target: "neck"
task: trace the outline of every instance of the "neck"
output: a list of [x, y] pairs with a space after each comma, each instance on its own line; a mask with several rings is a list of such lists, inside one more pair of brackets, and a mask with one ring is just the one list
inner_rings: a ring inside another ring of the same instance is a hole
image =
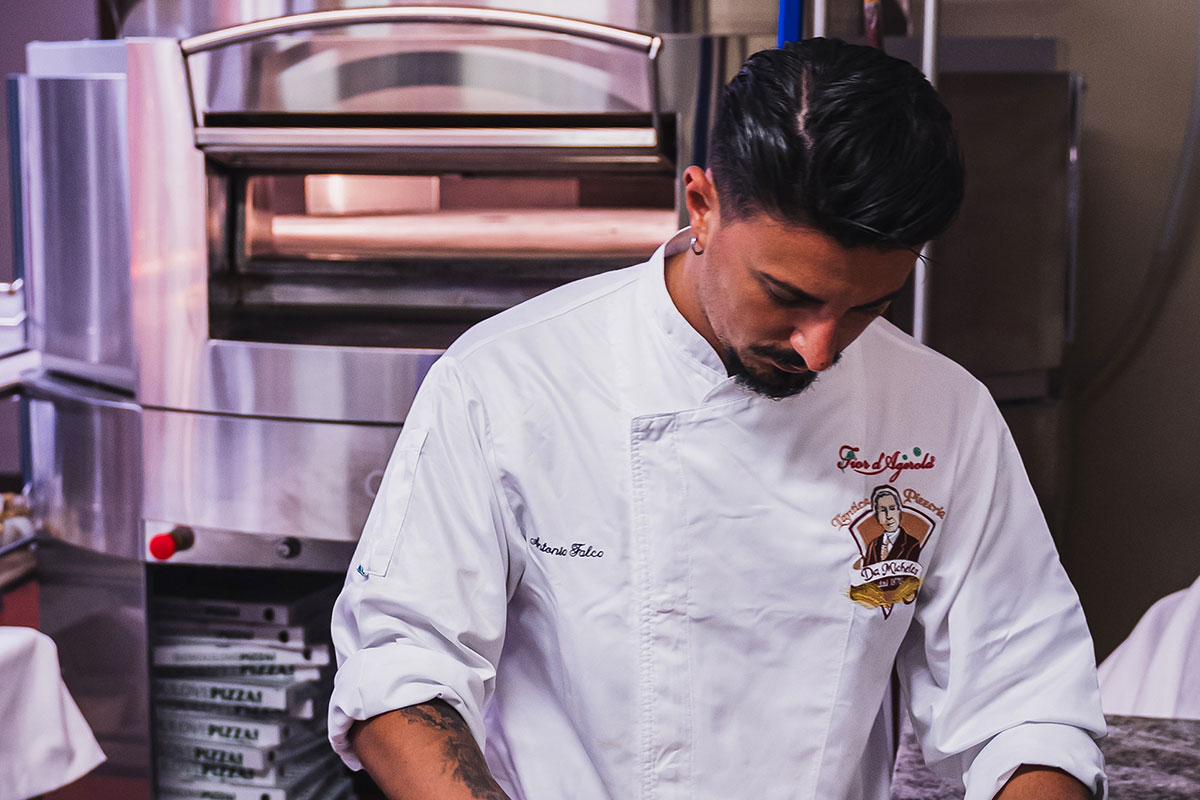
[[665, 280], [668, 293], [676, 308], [688, 323], [704, 338], [720, 357], [723, 351], [704, 312], [696, 288], [698, 283], [697, 278], [699, 271], [704, 268], [703, 256], [697, 256], [689, 250], [685, 250], [667, 258], [665, 264]]

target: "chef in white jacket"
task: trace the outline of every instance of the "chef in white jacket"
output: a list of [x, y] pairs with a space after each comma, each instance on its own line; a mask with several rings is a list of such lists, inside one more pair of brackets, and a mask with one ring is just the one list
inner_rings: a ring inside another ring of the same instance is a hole
[[[940, 775], [965, 784], [967, 800], [1104, 797], [1107, 790], [1095, 737], [1104, 735], [1090, 636], [1008, 432], [986, 390], [965, 372], [878, 318], [907, 281], [921, 245], [947, 226], [962, 197], [962, 167], [947, 113], [918, 70], [873, 50], [815, 39], [754, 56], [722, 94], [708, 171], [691, 166], [683, 178], [691, 224], [641, 265], [579, 281], [498, 315], [465, 334], [430, 371], [403, 429], [335, 610], [333, 630], [339, 665], [329, 716], [332, 744], [351, 767], [365, 766], [390, 797], [539, 800], [679, 800], [695, 798], [802, 798], [806, 800], [886, 800], [890, 770], [888, 734], [877, 722], [893, 668], [927, 760]], [[903, 547], [874, 541], [894, 522], [872, 506], [883, 493], [898, 500]]]

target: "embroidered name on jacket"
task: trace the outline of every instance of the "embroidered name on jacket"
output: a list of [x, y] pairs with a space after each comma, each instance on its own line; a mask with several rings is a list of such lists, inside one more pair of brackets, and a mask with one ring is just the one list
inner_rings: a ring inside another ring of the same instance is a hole
[[531, 546], [544, 553], [555, 556], [577, 558], [600, 558], [604, 557], [604, 551], [596, 548], [589, 544], [576, 542], [566, 546], [556, 546], [545, 543], [538, 536], [528, 541]]
[[834, 527], [847, 529], [857, 545], [859, 556], [850, 567], [850, 586], [847, 593], [850, 599], [869, 608], [880, 608], [886, 620], [896, 603], [913, 603], [923, 580], [924, 568], [919, 560], [923, 548], [937, 524], [933, 516], [921, 509], [926, 508], [939, 518], [944, 517], [944, 510], [926, 499], [913, 489], [902, 489], [886, 483], [874, 488], [869, 497], [856, 501], [846, 512], [837, 515], [830, 521]]
[[934, 469], [937, 458], [931, 453], [923, 451], [920, 447], [914, 447], [909, 451], [880, 452], [877, 458], [862, 455], [861, 448], [844, 444], [839, 450], [837, 468], [843, 472], [849, 469], [859, 474], [870, 476], [888, 474], [888, 481], [894, 483], [905, 471]]

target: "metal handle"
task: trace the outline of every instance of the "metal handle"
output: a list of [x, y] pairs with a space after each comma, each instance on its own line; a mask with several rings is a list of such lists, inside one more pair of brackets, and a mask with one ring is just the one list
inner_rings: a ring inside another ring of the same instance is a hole
[[[655, 142], [661, 141], [662, 133], [656, 59], [663, 42], [659, 36], [584, 21], [528, 12], [495, 9], [446, 6], [393, 6], [342, 9], [293, 15], [249, 23], [182, 40], [180, 46], [185, 60], [191, 55], [239, 43], [287, 33], [367, 23], [430, 23], [496, 25], [571, 35], [618, 46], [642, 53], [647, 57], [651, 120]], [[194, 89], [189, 66], [187, 70], [189, 88], [192, 98], [193, 125], [199, 133], [204, 127], [204, 115]]]
[[428, 23], [497, 25], [566, 34], [595, 40], [643, 52], [651, 59], [655, 59], [662, 44], [660, 37], [594, 23], [535, 13], [484, 8], [421, 6], [398, 6], [342, 9], [293, 15], [248, 23], [182, 40], [180, 44], [185, 56], [247, 41], [285, 33], [367, 23]]
[[813, 4], [812, 33], [812, 37], [826, 37], [828, 28], [828, 17], [827, 0], [816, 0]]
[[[931, 298], [931, 277], [930, 261], [933, 244], [927, 242], [922, 250], [914, 270], [913, 328], [912, 335], [917, 342], [924, 343], [928, 342]], [[938, 79], [937, 64], [940, 20], [940, 0], [924, 0], [923, 7], [924, 14], [922, 34], [922, 61], [921, 68], [930, 84], [936, 88]]]
[[197, 132], [197, 144], [203, 148], [224, 147], [249, 149], [254, 147], [277, 148], [332, 148], [344, 149], [352, 147], [407, 148], [505, 148], [509, 149], [554, 148], [578, 150], [599, 149], [654, 149], [658, 143], [656, 131], [648, 128], [421, 128], [415, 129], [349, 128], [207, 128]]

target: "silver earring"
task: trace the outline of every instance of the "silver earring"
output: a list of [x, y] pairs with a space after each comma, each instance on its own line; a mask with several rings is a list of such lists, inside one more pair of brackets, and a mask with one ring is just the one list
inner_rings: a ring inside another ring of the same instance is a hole
[[698, 256], [704, 254], [705, 250], [704, 248], [697, 249], [696, 245], [698, 240], [697, 241], [697, 237], [692, 237], [690, 243], [690, 248], [693, 253]]

